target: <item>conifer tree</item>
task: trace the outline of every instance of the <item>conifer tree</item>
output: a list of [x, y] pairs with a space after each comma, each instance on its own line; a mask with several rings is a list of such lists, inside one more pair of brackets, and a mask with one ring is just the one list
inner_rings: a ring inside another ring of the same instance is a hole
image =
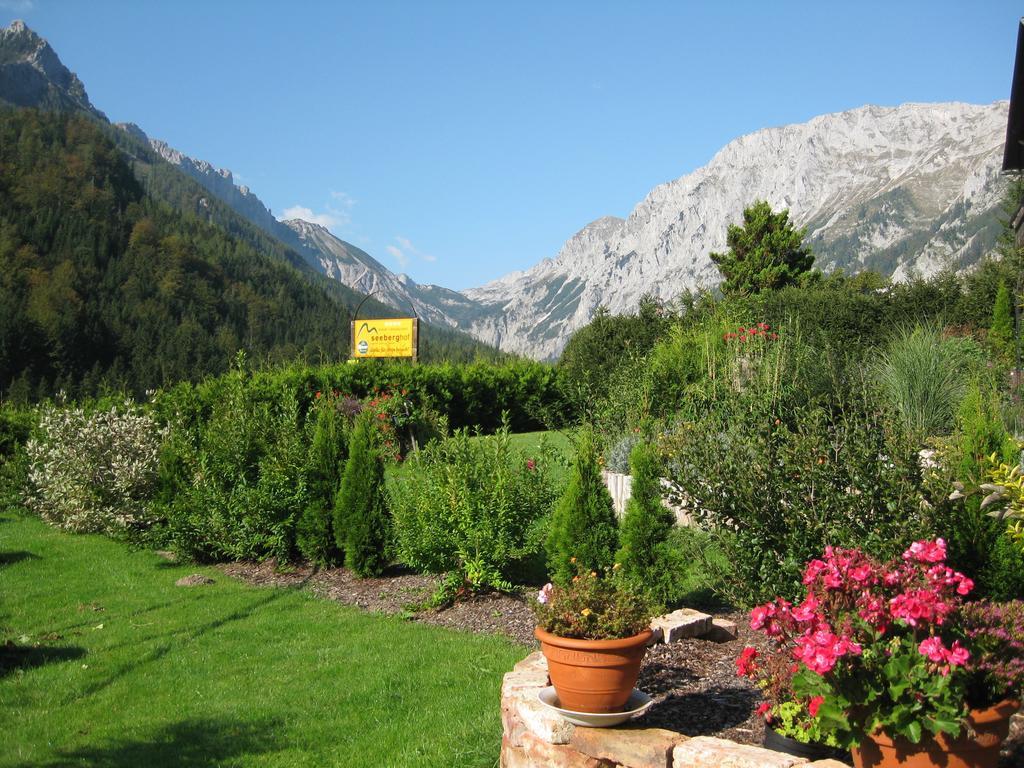
[[633, 449], [630, 456], [630, 465], [632, 476], [632, 493], [625, 510], [620, 532], [621, 546], [617, 558], [625, 577], [636, 583], [658, 566], [661, 551], [674, 523], [674, 514], [661, 503], [661, 487], [658, 469], [658, 458], [651, 446], [641, 441]]
[[989, 332], [989, 338], [1000, 353], [1008, 353], [1012, 351], [1013, 337], [1013, 326], [1012, 307], [1009, 287], [1005, 282], [1001, 282], [998, 289], [993, 309], [992, 323]]
[[297, 528], [297, 546], [304, 557], [315, 564], [329, 566], [339, 564], [342, 554], [336, 543], [333, 522], [334, 505], [347, 453], [347, 437], [344, 419], [337, 413], [336, 398], [322, 397], [315, 405], [316, 417], [307, 461], [306, 482], [309, 501], [301, 516]]
[[775, 214], [767, 201], [757, 201], [743, 211], [743, 225], [729, 225], [727, 232], [728, 251], [724, 253], [711, 253], [710, 257], [724, 278], [720, 288], [724, 295], [748, 295], [799, 284], [809, 279], [815, 258], [810, 248], [803, 243], [807, 229], [797, 229], [789, 220], [788, 209]]
[[618, 537], [617, 521], [612, 500], [601, 476], [594, 433], [586, 428], [580, 434], [570, 480], [553, 513], [547, 543], [548, 566], [552, 579], [563, 583], [569, 580], [575, 572], [573, 557], [576, 566], [595, 570], [610, 567], [613, 563]]
[[383, 464], [373, 443], [373, 412], [365, 409], [357, 418], [349, 444], [349, 453], [334, 508], [334, 531], [336, 542], [345, 552], [345, 565], [360, 577], [379, 575], [387, 564], [385, 551], [389, 532], [389, 522], [384, 490], [384, 475]]

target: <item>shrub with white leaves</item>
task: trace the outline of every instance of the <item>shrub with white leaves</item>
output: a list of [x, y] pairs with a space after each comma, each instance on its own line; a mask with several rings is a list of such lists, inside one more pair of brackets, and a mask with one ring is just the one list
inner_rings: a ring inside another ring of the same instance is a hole
[[26, 447], [30, 463], [26, 504], [47, 522], [69, 531], [103, 533], [117, 535], [136, 531], [149, 526], [148, 506], [156, 486], [160, 447], [165, 433], [151, 417], [141, 412], [130, 400], [104, 410], [90, 411], [61, 403], [42, 406], [38, 436], [30, 440]]

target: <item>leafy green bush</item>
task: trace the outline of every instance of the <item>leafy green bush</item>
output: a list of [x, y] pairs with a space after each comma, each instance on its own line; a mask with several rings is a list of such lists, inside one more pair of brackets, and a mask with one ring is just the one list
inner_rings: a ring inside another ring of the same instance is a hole
[[390, 527], [384, 487], [384, 470], [382, 458], [374, 444], [374, 413], [366, 409], [357, 418], [349, 441], [348, 455], [334, 507], [334, 531], [337, 545], [344, 550], [346, 566], [361, 577], [379, 575], [387, 565], [387, 548]]
[[592, 570], [604, 570], [612, 566], [618, 545], [618, 527], [612, 499], [601, 476], [596, 438], [591, 429], [583, 429], [579, 434], [574, 461], [568, 484], [552, 515], [546, 546], [548, 567], [552, 580], [561, 583], [568, 581], [576, 570], [573, 564]]
[[780, 413], [775, 399], [751, 390], [720, 399], [678, 426], [662, 440], [676, 499], [685, 501], [731, 564], [731, 573], [722, 573], [722, 593], [739, 604], [750, 605], [780, 594], [791, 598], [800, 592], [802, 564], [828, 545], [855, 545], [886, 558], [928, 527], [921, 507], [926, 497], [914, 447], [883, 413], [864, 401], [833, 413], [816, 406]]
[[456, 574], [459, 585], [474, 591], [485, 588], [509, 589], [513, 580], [524, 577], [540, 551], [543, 527], [554, 499], [550, 472], [555, 459], [553, 450], [543, 440], [538, 450], [528, 456], [513, 448], [507, 425], [491, 437], [472, 437], [462, 429], [428, 447], [408, 461], [389, 488], [394, 521], [398, 560], [422, 572]]
[[23, 408], [16, 408], [8, 403], [1, 403], [0, 408], [0, 509], [17, 506], [22, 502], [28, 479], [29, 462], [26, 445], [36, 426], [38, 417], [35, 411]]
[[928, 478], [937, 488], [935, 495], [943, 500], [932, 509], [932, 527], [947, 539], [950, 565], [974, 578], [978, 595], [1002, 599], [1024, 596], [1024, 558], [1015, 552], [1006, 534], [1006, 522], [992, 516], [981, 504], [984, 493], [972, 493], [951, 500], [949, 496], [956, 483], [975, 489], [988, 480], [993, 456], [996, 463], [1016, 464], [1020, 456], [1018, 443], [1008, 433], [1002, 421], [1000, 398], [996, 390], [974, 379], [968, 386], [957, 412], [955, 434], [939, 445], [937, 465]]
[[660, 476], [660, 464], [657, 454], [652, 447], [645, 443], [639, 443], [633, 449], [630, 459], [632, 479], [632, 494], [626, 506], [620, 529], [620, 548], [616, 559], [626, 580], [643, 589], [649, 573], [668, 566], [666, 547], [667, 537], [675, 522], [675, 514], [662, 504], [662, 492]]
[[41, 409], [38, 434], [25, 445], [29, 461], [27, 505], [46, 521], [63, 529], [76, 532], [96, 532], [120, 536], [137, 534], [152, 525], [152, 517], [149, 508], [155, 489], [162, 432], [153, 419], [127, 400], [120, 404], [92, 411], [62, 403], [45, 405]]
[[[240, 364], [229, 374], [201, 385], [210, 407], [187, 402], [197, 390], [182, 387], [164, 403], [158, 395], [157, 406], [171, 425], [171, 436], [163, 454], [162, 486], [159, 507], [166, 518], [166, 543], [184, 556], [202, 560], [275, 558], [286, 561], [295, 555], [295, 523], [308, 501], [305, 472], [308, 450], [299, 418], [299, 404], [291, 391], [284, 389], [253, 392], [252, 378]], [[184, 403], [185, 409], [173, 410]]]
[[297, 525], [297, 545], [300, 552], [306, 559], [319, 565], [331, 566], [340, 562], [341, 552], [336, 543], [333, 525], [333, 515], [335, 500], [346, 458], [349, 427], [342, 403], [332, 392], [317, 399], [307, 425], [312, 423], [312, 434], [306, 461], [305, 472], [308, 502]]

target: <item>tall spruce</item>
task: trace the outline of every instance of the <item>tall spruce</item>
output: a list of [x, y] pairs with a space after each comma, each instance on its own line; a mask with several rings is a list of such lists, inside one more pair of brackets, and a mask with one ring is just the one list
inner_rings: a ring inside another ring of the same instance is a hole
[[389, 519], [385, 496], [383, 463], [374, 445], [373, 412], [365, 409], [357, 419], [350, 439], [348, 455], [334, 509], [334, 534], [338, 546], [344, 550], [346, 566], [361, 577], [379, 575], [387, 565], [386, 552], [389, 530]]
[[553, 580], [565, 583], [576, 573], [576, 566], [595, 570], [610, 567], [613, 563], [618, 543], [618, 527], [612, 499], [601, 476], [595, 437], [591, 430], [585, 428], [579, 436], [572, 472], [565, 492], [558, 502], [553, 513], [547, 541], [548, 568]]
[[319, 399], [314, 407], [315, 419], [306, 468], [306, 484], [309, 501], [301, 516], [297, 528], [297, 545], [304, 558], [318, 565], [329, 566], [340, 564], [342, 553], [336, 542], [333, 521], [335, 498], [339, 487], [347, 453], [347, 432], [345, 419], [338, 414], [336, 398], [327, 396]]
[[621, 547], [616, 558], [625, 577], [634, 582], [642, 582], [643, 577], [657, 567], [666, 541], [674, 523], [674, 514], [661, 503], [661, 487], [658, 458], [652, 447], [645, 442], [640, 442], [631, 450], [630, 463], [632, 478], [632, 493], [625, 510], [620, 533]]

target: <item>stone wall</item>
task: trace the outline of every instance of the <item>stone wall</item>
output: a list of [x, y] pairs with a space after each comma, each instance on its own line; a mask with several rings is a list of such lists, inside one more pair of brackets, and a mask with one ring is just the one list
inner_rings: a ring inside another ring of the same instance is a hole
[[[625, 507], [632, 493], [632, 479], [631, 475], [606, 470], [602, 470], [602, 476], [612, 498], [616, 514], [621, 518], [624, 513]], [[680, 526], [687, 526], [691, 524], [691, 517], [685, 506], [673, 504], [666, 495], [673, 489], [668, 479], [662, 478], [661, 482], [665, 496], [662, 501], [663, 505], [674, 513], [676, 517], [676, 524]]]
[[504, 677], [501, 694], [503, 733], [500, 764], [504, 768], [793, 768], [849, 768], [844, 763], [831, 760], [813, 762], [781, 753], [711, 737], [688, 737], [668, 730], [642, 727], [643, 720], [613, 728], [589, 728], [572, 726], [539, 702], [537, 693], [549, 684], [546, 661], [540, 651], [526, 658]]

